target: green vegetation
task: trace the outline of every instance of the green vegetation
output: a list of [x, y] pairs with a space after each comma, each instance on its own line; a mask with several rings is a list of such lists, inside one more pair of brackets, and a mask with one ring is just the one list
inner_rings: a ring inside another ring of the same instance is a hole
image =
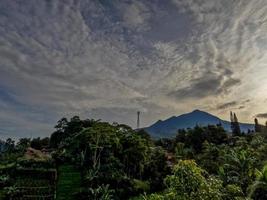
[[79, 191], [81, 186], [81, 175], [80, 171], [73, 166], [71, 165], [60, 165], [58, 169], [58, 180], [56, 188], [57, 188], [56, 195], [57, 193], [56, 199], [59, 200], [65, 200], [74, 199], [75, 193], [76, 195]]
[[121, 199], [142, 200], [211, 200], [238, 200], [244, 199], [262, 200], [267, 199], [267, 136], [266, 127], [261, 125], [255, 119], [255, 128], [259, 132], [241, 133], [236, 115], [231, 113], [233, 134], [227, 133], [220, 124], [205, 127], [197, 126], [192, 129], [178, 130], [176, 138], [170, 138], [154, 140], [143, 130], [136, 131], [125, 125], [108, 123], [92, 120], [82, 120], [76, 116], [69, 120], [65, 118], [61, 119], [55, 127], [56, 131], [49, 138], [39, 139], [41, 138], [31, 139], [23, 138], [17, 143], [9, 139], [5, 143], [4, 151], [0, 155], [0, 199], [18, 198], [23, 199], [31, 198], [36, 199], [64, 199], [117, 200]]

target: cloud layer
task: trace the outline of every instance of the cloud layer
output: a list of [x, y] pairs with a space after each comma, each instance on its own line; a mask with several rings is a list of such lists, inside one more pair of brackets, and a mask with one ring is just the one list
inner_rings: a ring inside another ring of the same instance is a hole
[[29, 135], [42, 136], [50, 134], [56, 121], [63, 116], [77, 115], [130, 124], [135, 128], [136, 110], [142, 110], [142, 126], [147, 125], [159, 119], [189, 111], [197, 108], [212, 112], [227, 118], [229, 110], [236, 109], [242, 121], [251, 121], [254, 114], [266, 112], [263, 105], [267, 89], [267, 34], [267, 6], [265, 0], [231, 0], [227, 1], [213, 0], [168, 0], [164, 1], [158, 0], [141, 1], [141, 0], [114, 1], [104, 0], [95, 1], [87, 0], [30, 0], [26, 2], [21, 0], [0, 0], [0, 137], [28, 137]]

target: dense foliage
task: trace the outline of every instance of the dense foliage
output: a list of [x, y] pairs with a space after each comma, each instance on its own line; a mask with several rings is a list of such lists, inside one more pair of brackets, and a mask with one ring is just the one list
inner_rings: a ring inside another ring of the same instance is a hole
[[[48, 138], [42, 139], [38, 138], [32, 139], [22, 138], [16, 143], [10, 139], [2, 143], [0, 158], [0, 195], [9, 195], [16, 192], [13, 182], [12, 173], [15, 167], [22, 166], [30, 168], [53, 168], [58, 169], [58, 182], [57, 189], [58, 196], [71, 199], [92, 199], [101, 200], [115, 199], [154, 200], [178, 200], [197, 199], [206, 200], [210, 199], [219, 200], [250, 199], [260, 200], [267, 199], [267, 143], [266, 128], [256, 122], [255, 126], [259, 132], [253, 132], [246, 134], [240, 133], [236, 115], [232, 113], [233, 121], [232, 126], [233, 134], [226, 132], [220, 124], [205, 127], [197, 126], [192, 129], [178, 130], [175, 138], [153, 140], [144, 130], [136, 131], [125, 125], [115, 124], [92, 120], [82, 120], [76, 116], [70, 119], [62, 118], [55, 127], [56, 131]], [[53, 157], [44, 161], [35, 155], [29, 158], [23, 154], [30, 148], [48, 152]]]

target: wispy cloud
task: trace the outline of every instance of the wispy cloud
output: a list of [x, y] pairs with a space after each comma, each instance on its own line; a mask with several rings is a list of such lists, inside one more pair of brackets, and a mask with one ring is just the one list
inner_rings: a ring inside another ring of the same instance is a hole
[[263, 118], [267, 118], [267, 113], [259, 113], [261, 114], [257, 114], [256, 117]]
[[[102, 118], [106, 120], [123, 122], [135, 126], [135, 112], [140, 109], [143, 113], [143, 126], [158, 119], [188, 111], [195, 106], [212, 110], [217, 107], [225, 110], [224, 116], [228, 115], [227, 108], [241, 107], [239, 116], [248, 122], [255, 112], [260, 113], [262, 107], [257, 102], [261, 101], [261, 92], [267, 89], [266, 73], [267, 23], [267, 8], [264, 0], [251, 1], [247, 0], [206, 0], [201, 2], [194, 0], [143, 1], [139, 0], [121, 1], [97, 1], [85, 0], [55, 1], [31, 0], [23, 3], [19, 1], [1, 0], [0, 7], [0, 114], [1, 133], [23, 136], [31, 132], [36, 135], [46, 135], [50, 133], [57, 119], [61, 117], [76, 114], [86, 117]], [[247, 99], [252, 100], [244, 106], [242, 102]]]

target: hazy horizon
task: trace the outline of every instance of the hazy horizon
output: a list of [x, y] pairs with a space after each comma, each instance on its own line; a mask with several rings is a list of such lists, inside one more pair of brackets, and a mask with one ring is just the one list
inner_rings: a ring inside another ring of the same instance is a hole
[[115, 1], [103, 0], [94, 1], [88, 0], [36, 0], [20, 1], [0, 0], [0, 138], [34, 137], [50, 135], [56, 122], [63, 117], [70, 117], [77, 115], [83, 118], [101, 119], [104, 121], [124, 123], [136, 128], [136, 112], [141, 110], [141, 127], [148, 126], [160, 119], [164, 119], [199, 109], [229, 121], [229, 112], [233, 111], [237, 113], [240, 122], [253, 123], [255, 116], [260, 117], [259, 121], [264, 124], [267, 119], [267, 11], [266, 0], [202, 0], [149, 0], [145, 1], [137, 0]]

